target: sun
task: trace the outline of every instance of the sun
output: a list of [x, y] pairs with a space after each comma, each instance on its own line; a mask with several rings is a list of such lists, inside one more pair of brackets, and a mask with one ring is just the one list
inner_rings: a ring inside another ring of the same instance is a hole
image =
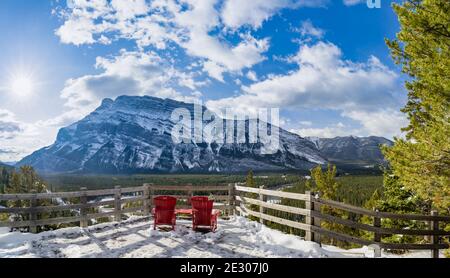
[[10, 90], [12, 94], [20, 98], [27, 97], [33, 94], [33, 93], [35, 86], [34, 82], [31, 76], [22, 74], [20, 74], [13, 77], [12, 77], [10, 85]]

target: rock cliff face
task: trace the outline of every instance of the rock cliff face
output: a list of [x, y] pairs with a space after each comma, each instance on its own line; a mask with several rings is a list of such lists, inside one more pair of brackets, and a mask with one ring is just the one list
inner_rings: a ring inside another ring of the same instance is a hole
[[[20, 161], [17, 165], [31, 165], [40, 172], [47, 173], [75, 173], [110, 174], [159, 173], [188, 172], [244, 172], [250, 169], [261, 171], [279, 171], [293, 169], [307, 170], [316, 165], [326, 163], [326, 159], [319, 151], [314, 143], [290, 132], [280, 129], [280, 146], [278, 152], [271, 154], [262, 154], [260, 143], [229, 144], [205, 143], [188, 143], [174, 144], [171, 135], [172, 129], [176, 123], [171, 120], [172, 111], [177, 108], [185, 108], [193, 113], [194, 105], [167, 99], [161, 99], [147, 96], [141, 97], [122, 96], [115, 100], [105, 99], [100, 107], [82, 120], [60, 130], [54, 144], [37, 151]], [[248, 128], [245, 134], [248, 138]]]

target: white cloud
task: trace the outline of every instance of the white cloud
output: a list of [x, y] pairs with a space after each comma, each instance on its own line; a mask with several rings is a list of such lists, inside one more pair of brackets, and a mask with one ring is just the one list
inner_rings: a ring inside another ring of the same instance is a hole
[[382, 109], [375, 111], [352, 111], [343, 113], [343, 116], [345, 116], [361, 123], [366, 133], [365, 135], [384, 136], [388, 138], [397, 137], [401, 137], [403, 135], [400, 129], [407, 126], [408, 122], [406, 115], [397, 110], [391, 108], [389, 109]]
[[255, 82], [259, 80], [258, 79], [257, 74], [253, 71], [248, 71], [246, 77], [250, 80]]
[[311, 21], [309, 19], [302, 22], [300, 28], [293, 29], [298, 32], [303, 36], [311, 36], [319, 39], [323, 37], [325, 32], [325, 31], [319, 28], [314, 26]]
[[52, 137], [56, 135], [56, 131], [41, 125], [39, 123], [35, 124], [31, 124], [19, 121], [13, 113], [7, 110], [0, 109], [0, 161], [16, 161], [25, 155], [29, 154], [39, 148], [44, 146], [53, 139]]
[[149, 95], [158, 97], [185, 100], [186, 96], [182, 95], [173, 88], [179, 86], [186, 87], [194, 91], [199, 87], [207, 83], [203, 81], [196, 81], [194, 75], [180, 72], [166, 64], [159, 56], [154, 53], [129, 52], [122, 50], [118, 56], [110, 58], [98, 57], [96, 63], [96, 68], [102, 70], [102, 73], [95, 75], [88, 75], [78, 78], [68, 80], [60, 96], [66, 100], [66, 106], [72, 110], [60, 116], [66, 122], [74, 117], [79, 119], [81, 115], [85, 115], [95, 109], [104, 98], [115, 98], [121, 95]]
[[343, 4], [347, 6], [352, 6], [360, 4], [365, 3], [368, 1], [366, 0], [343, 0]]
[[166, 49], [169, 43], [174, 43], [183, 48], [188, 55], [203, 60], [203, 70], [215, 79], [223, 81], [223, 74], [227, 72], [240, 74], [242, 69], [249, 68], [265, 59], [262, 54], [268, 50], [269, 42], [267, 38], [257, 39], [248, 34], [242, 35], [240, 40], [233, 45], [222, 40], [219, 35], [211, 35], [211, 31], [218, 30], [223, 27], [218, 9], [219, 0], [184, 0], [180, 1], [166, 0], [160, 0], [149, 3], [143, 0], [135, 0], [129, 3], [117, 0], [109, 2], [105, 0], [88, 1], [84, 0], [73, 0], [61, 14], [64, 19], [64, 23], [56, 32], [63, 43], [69, 43], [77, 45], [98, 43], [109, 44], [114, 40], [123, 39], [133, 40], [142, 49], [147, 46], [152, 46], [158, 49]]
[[63, 43], [72, 43], [76, 45], [87, 44], [91, 44], [95, 42], [93, 37], [92, 32], [95, 28], [92, 23], [92, 22], [87, 19], [83, 18], [78, 20], [69, 20], [64, 23], [56, 32], [56, 33], [60, 38]]
[[20, 132], [22, 128], [21, 127], [19, 122], [15, 119], [15, 115], [11, 112], [7, 110], [3, 109], [0, 109], [0, 138], [6, 138], [12, 136], [14, 136], [15, 133]]
[[303, 137], [310, 137], [329, 138], [333, 138], [339, 136], [350, 136], [348, 135], [362, 136], [366, 135], [361, 130], [348, 127], [340, 122], [339, 123], [321, 128], [313, 128], [309, 127], [307, 128], [291, 129], [290, 131], [299, 135]]
[[225, 67], [211, 61], [208, 61], [203, 64], [203, 70], [207, 72], [209, 75], [211, 77], [215, 79], [224, 83], [225, 82], [223, 76], [223, 75], [226, 70], [226, 68]]
[[367, 3], [367, 0], [343, 0], [342, 3], [343, 1], [344, 5], [349, 6], [353, 6], [364, 3]]
[[347, 136], [351, 135], [358, 136], [381, 136], [390, 139], [394, 137], [403, 137], [404, 135], [400, 129], [408, 125], [408, 121], [406, 115], [397, 110], [389, 108], [384, 110], [383, 108], [375, 111], [357, 111], [343, 112], [342, 116], [353, 120], [360, 124], [358, 126], [350, 125], [346, 125], [341, 122], [320, 128], [310, 127], [303, 127], [290, 130], [304, 137], [310, 136], [310, 137], [333, 138], [339, 136]]
[[208, 104], [225, 107], [246, 106], [250, 105], [264, 107], [299, 108], [299, 107], [342, 110], [349, 109], [374, 109], [395, 102], [391, 94], [397, 89], [397, 75], [381, 64], [377, 58], [372, 57], [365, 63], [358, 63], [342, 60], [342, 53], [335, 44], [320, 42], [311, 46], [306, 45], [302, 46], [297, 54], [290, 59], [298, 65], [298, 69], [284, 75], [273, 75], [264, 80], [243, 88], [244, 93], [235, 98], [227, 98], [216, 101], [210, 101]]
[[299, 124], [303, 126], [312, 126], [313, 123], [310, 121], [300, 121]]
[[[231, 97], [218, 100], [207, 101], [207, 106], [216, 111], [224, 107], [231, 107], [237, 111], [248, 113], [254, 112], [257, 107], [274, 107], [296, 109], [306, 108], [311, 109], [340, 111], [342, 115], [360, 122], [364, 127], [366, 132], [370, 132], [374, 135], [390, 135], [398, 131], [402, 122], [398, 114], [388, 120], [387, 115], [395, 115], [390, 112], [379, 112], [398, 109], [399, 105], [393, 95], [398, 89], [398, 76], [381, 63], [376, 57], [371, 57], [366, 63], [357, 63], [343, 59], [341, 50], [332, 43], [319, 42], [313, 45], [302, 45], [297, 54], [288, 60], [298, 65], [298, 69], [286, 74], [270, 76], [266, 79], [243, 88], [242, 94], [236, 97]], [[383, 116], [384, 122], [389, 128], [381, 128], [383, 124], [379, 124], [376, 120], [369, 120], [369, 114], [379, 118]], [[337, 130], [328, 128], [325, 132], [329, 134]], [[319, 130], [304, 129], [310, 133], [319, 132]]]
[[254, 0], [250, 1], [234, 0], [226, 0], [221, 13], [221, 17], [225, 25], [226, 26], [232, 29], [237, 29], [243, 26], [248, 25], [255, 29], [259, 28], [263, 23], [275, 14], [282, 9], [287, 8], [295, 9], [303, 6], [306, 7], [320, 7], [329, 1], [322, 0]]
[[200, 87], [208, 85], [210, 83], [209, 80], [203, 81], [196, 81], [193, 73], [189, 73], [181, 72], [174, 70], [174, 78], [178, 80], [177, 84], [182, 87], [184, 87], [188, 88], [193, 91], [197, 90]]
[[175, 20], [183, 31], [188, 36], [178, 44], [186, 50], [188, 55], [199, 58], [207, 59], [204, 65], [204, 70], [212, 77], [223, 82], [223, 72], [239, 73], [243, 68], [249, 68], [266, 59], [262, 54], [268, 50], [269, 46], [269, 39], [256, 39], [250, 35], [241, 35], [241, 40], [236, 46], [231, 46], [221, 41], [216, 37], [210, 35], [209, 32], [215, 25], [211, 23], [219, 20], [217, 14], [212, 6], [208, 8], [194, 6], [193, 10], [177, 14]]
[[269, 43], [267, 39], [258, 40], [250, 36], [246, 36], [237, 46], [231, 48], [222, 44], [216, 39], [204, 33], [199, 33], [191, 36], [189, 42], [182, 44], [190, 55], [207, 59], [204, 63], [204, 70], [212, 77], [223, 82], [223, 72], [239, 73], [243, 68], [249, 68], [258, 63], [266, 59], [262, 54], [268, 50]]
[[89, 44], [95, 43], [94, 34], [103, 32], [108, 29], [108, 25], [106, 22], [96, 23], [95, 21], [111, 12], [111, 8], [110, 8], [107, 0], [96, 0], [92, 1], [86, 0], [68, 0], [67, 5], [72, 12], [72, 15], [65, 12], [61, 14], [66, 19], [63, 25], [59, 28], [55, 32], [60, 38], [63, 43], [71, 43], [76, 45]]
[[140, 15], [144, 15], [148, 13], [150, 9], [149, 5], [147, 4], [146, 0], [129, 0], [125, 1], [121, 0], [112, 0], [111, 3], [112, 6], [115, 10], [118, 18], [122, 20], [132, 19], [133, 18]]

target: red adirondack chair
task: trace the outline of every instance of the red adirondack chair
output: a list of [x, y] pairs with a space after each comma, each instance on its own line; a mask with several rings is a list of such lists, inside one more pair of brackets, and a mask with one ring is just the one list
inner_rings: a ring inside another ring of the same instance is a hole
[[154, 203], [155, 207], [152, 212], [154, 219], [154, 230], [159, 225], [167, 225], [172, 226], [172, 229], [175, 229], [176, 221], [176, 217], [175, 210], [177, 199], [173, 197], [169, 196], [159, 196], [154, 198]]
[[199, 227], [208, 229], [215, 233], [217, 227], [217, 219], [220, 214], [220, 211], [213, 210], [213, 205], [214, 201], [207, 198], [209, 197], [201, 197], [192, 197], [191, 200], [193, 215], [192, 219], [193, 223], [193, 230], [197, 230]]

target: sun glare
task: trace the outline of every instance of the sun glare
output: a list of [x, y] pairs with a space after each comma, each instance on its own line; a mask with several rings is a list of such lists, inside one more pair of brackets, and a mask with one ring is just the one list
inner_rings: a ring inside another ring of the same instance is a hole
[[10, 87], [11, 93], [18, 97], [25, 97], [29, 96], [33, 93], [34, 89], [34, 83], [31, 77], [30, 76], [22, 75], [17, 75], [19, 76], [14, 76], [11, 81]]

